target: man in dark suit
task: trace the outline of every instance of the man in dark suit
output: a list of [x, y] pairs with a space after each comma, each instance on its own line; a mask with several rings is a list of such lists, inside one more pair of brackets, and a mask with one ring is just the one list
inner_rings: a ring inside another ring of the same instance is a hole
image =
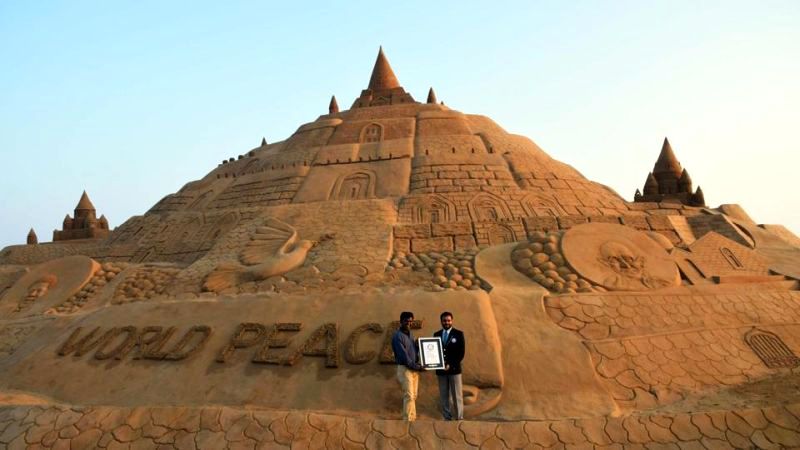
[[465, 354], [465, 344], [463, 332], [453, 328], [453, 314], [446, 311], [440, 315], [442, 329], [434, 333], [434, 337], [439, 337], [442, 341], [445, 364], [445, 369], [436, 371], [440, 395], [440, 403], [444, 420], [463, 420], [463, 404], [461, 364]]

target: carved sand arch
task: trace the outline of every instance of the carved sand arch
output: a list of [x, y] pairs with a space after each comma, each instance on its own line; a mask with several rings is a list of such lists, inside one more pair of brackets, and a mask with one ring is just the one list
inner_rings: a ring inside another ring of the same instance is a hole
[[541, 217], [545, 217], [550, 216], [555, 217], [567, 214], [559, 204], [553, 199], [547, 196], [532, 193], [525, 196], [521, 201], [523, 209], [528, 216], [532, 217], [536, 216]]
[[374, 172], [370, 170], [362, 169], [339, 177], [335, 183], [328, 198], [330, 200], [357, 200], [375, 198], [375, 192], [376, 176]]
[[800, 366], [800, 360], [777, 334], [763, 330], [754, 327], [744, 335], [744, 339], [747, 344], [768, 368], [792, 368]]
[[471, 219], [476, 222], [494, 221], [508, 219], [512, 219], [513, 217], [509, 208], [505, 201], [495, 195], [488, 193], [480, 193], [471, 199], [468, 203], [468, 210]]
[[499, 245], [516, 242], [517, 238], [513, 230], [509, 227], [505, 225], [501, 224], [494, 224], [487, 230], [488, 238], [490, 245]]
[[381, 124], [373, 122], [365, 126], [362, 130], [360, 134], [360, 143], [372, 143], [379, 142], [383, 140], [383, 127]]
[[455, 221], [456, 217], [456, 212], [455, 203], [442, 196], [436, 194], [425, 198], [417, 199], [411, 207], [413, 223], [441, 223]]
[[740, 270], [746, 269], [739, 259], [731, 249], [727, 247], [720, 247], [720, 251], [723, 256], [733, 269]]

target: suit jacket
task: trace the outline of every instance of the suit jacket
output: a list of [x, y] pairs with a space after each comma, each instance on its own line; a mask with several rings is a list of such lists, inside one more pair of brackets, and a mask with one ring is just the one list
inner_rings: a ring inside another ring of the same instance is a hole
[[[451, 328], [448, 335], [448, 341], [443, 344], [443, 349], [445, 364], [450, 366], [449, 370], [436, 370], [437, 375], [454, 375], [462, 373], [461, 363], [465, 354], [465, 342], [463, 332], [454, 328]], [[441, 338], [443, 330], [440, 330], [434, 333], [435, 337]]]

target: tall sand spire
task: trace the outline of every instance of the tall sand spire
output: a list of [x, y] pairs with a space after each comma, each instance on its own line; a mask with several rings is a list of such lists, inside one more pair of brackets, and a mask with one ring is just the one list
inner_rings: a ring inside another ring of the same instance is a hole
[[385, 55], [381, 45], [370, 79], [368, 89], [375, 91], [381, 91], [401, 87]]

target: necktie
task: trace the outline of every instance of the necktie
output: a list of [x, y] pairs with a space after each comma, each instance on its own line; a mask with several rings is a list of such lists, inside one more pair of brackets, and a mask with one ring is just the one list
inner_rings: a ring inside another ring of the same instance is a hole
[[447, 343], [448, 336], [449, 332], [448, 330], [444, 330], [442, 334], [442, 343], [445, 344]]

